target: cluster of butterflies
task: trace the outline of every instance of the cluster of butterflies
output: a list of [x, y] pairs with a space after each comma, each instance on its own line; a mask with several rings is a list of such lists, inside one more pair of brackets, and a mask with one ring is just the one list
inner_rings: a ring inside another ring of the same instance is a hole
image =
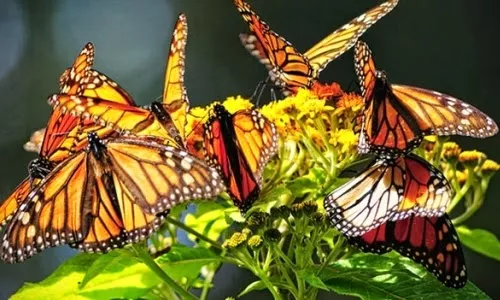
[[242, 110], [230, 114], [223, 105], [215, 104], [204, 127], [204, 152], [202, 158], [186, 149], [186, 126], [189, 103], [184, 83], [185, 52], [187, 37], [187, 19], [182, 13], [174, 28], [166, 71], [163, 102], [154, 102], [147, 108], [137, 106], [129, 94], [110, 78], [93, 69], [94, 48], [91, 43], [86, 44], [71, 66], [61, 75], [59, 92], [49, 97], [48, 102], [53, 108], [46, 127], [33, 136], [44, 136], [40, 141], [33, 141], [27, 145], [40, 156], [29, 164], [29, 175], [0, 206], [0, 225], [7, 225], [1, 242], [0, 258], [9, 263], [20, 262], [47, 248], [65, 244], [82, 251], [103, 253], [146, 238], [161, 226], [171, 207], [189, 200], [214, 198], [225, 190], [243, 212], [247, 210], [260, 192], [263, 166], [277, 151], [278, 138], [275, 126], [254, 109]]
[[[204, 123], [203, 156], [190, 152], [186, 146], [186, 124], [189, 103], [184, 83], [184, 66], [187, 31], [186, 16], [180, 15], [174, 30], [166, 72], [163, 102], [153, 102], [147, 109], [137, 106], [127, 92], [109, 78], [93, 69], [94, 50], [91, 44], [86, 45], [72, 66], [61, 75], [59, 92], [48, 99], [53, 111], [49, 119], [39, 151], [39, 157], [30, 163], [28, 176], [5, 201], [0, 208], [0, 221], [2, 225], [8, 224], [2, 240], [0, 257], [7, 262], [20, 262], [46, 248], [66, 243], [75, 248], [90, 252], [104, 252], [146, 238], [159, 227], [171, 207], [187, 200], [213, 198], [225, 190], [242, 211], [247, 211], [261, 191], [263, 167], [277, 151], [277, 134], [274, 125], [253, 109], [229, 113], [223, 105], [214, 104], [209, 119]], [[360, 153], [372, 153], [377, 157], [361, 174], [326, 196], [324, 205], [332, 224], [342, 232], [350, 242], [365, 251], [384, 253], [393, 249], [423, 265], [447, 286], [458, 288], [466, 284], [466, 269], [460, 241], [445, 211], [453, 192], [441, 172], [411, 152], [426, 135], [464, 135], [483, 138], [496, 134], [499, 128], [490, 118], [475, 108], [451, 96], [415, 87], [390, 84], [385, 73], [376, 69], [370, 50], [366, 44], [358, 40], [365, 31], [394, 8], [399, 0], [389, 0], [370, 10], [338, 29], [303, 54], [261, 20], [248, 4], [241, 0], [234, 0], [236, 7], [249, 26], [250, 33], [239, 35], [243, 45], [267, 67], [270, 80], [286, 95], [295, 94], [299, 88], [309, 89], [322, 98], [329, 96], [318, 77], [327, 64], [354, 46], [355, 66], [365, 104], [358, 148]]]
[[416, 87], [391, 84], [383, 71], [377, 70], [370, 50], [365, 42], [357, 40], [365, 31], [397, 5], [398, 0], [390, 0], [366, 12], [332, 33], [306, 52], [301, 53], [282, 37], [270, 29], [247, 4], [240, 0], [235, 0], [238, 9], [249, 26], [251, 33], [239, 35], [243, 45], [269, 69], [269, 79], [287, 95], [296, 93], [299, 88], [309, 89], [321, 98], [328, 98], [326, 86], [318, 81], [319, 74], [329, 62], [354, 46], [354, 63], [364, 103], [358, 150], [362, 154], [375, 154], [375, 160], [356, 177], [326, 196], [324, 206], [332, 225], [342, 232], [349, 242], [366, 251], [380, 254], [395, 250], [421, 264], [447, 286], [457, 288], [463, 287], [468, 282], [463, 252], [456, 232], [445, 210], [452, 197], [451, 187], [442, 173], [424, 160], [411, 153], [422, 141], [425, 135], [462, 135], [480, 138], [490, 137], [498, 133], [498, 127], [492, 119], [474, 107], [456, 98], [437, 92]]

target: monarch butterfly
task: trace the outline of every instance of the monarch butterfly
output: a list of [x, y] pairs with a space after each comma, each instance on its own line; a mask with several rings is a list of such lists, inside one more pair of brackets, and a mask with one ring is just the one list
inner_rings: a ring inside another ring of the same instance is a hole
[[389, 156], [396, 156], [402, 153], [407, 153], [420, 144], [424, 135], [434, 134], [439, 135], [462, 135], [480, 138], [490, 137], [498, 133], [498, 127], [492, 119], [474, 107], [451, 96], [433, 91], [415, 87], [390, 84], [384, 72], [376, 69], [370, 50], [364, 42], [358, 41], [355, 47], [355, 69], [359, 79], [362, 93], [365, 103], [362, 127], [358, 147], [360, 153], [372, 152]]
[[[29, 177], [23, 180], [9, 197], [0, 205], [0, 226], [5, 225], [11, 218], [21, 204], [26, 198], [31, 189], [44, 177], [49, 173], [52, 168], [78, 150], [83, 148], [85, 143], [82, 137], [84, 129], [97, 131], [102, 137], [114, 134], [111, 129], [95, 125], [88, 120], [82, 121], [70, 114], [65, 114], [60, 110], [56, 108], [52, 113], [47, 124], [47, 128], [43, 130], [43, 139], [39, 139], [37, 144], [30, 145], [35, 149], [39, 148], [39, 157], [29, 163]], [[94, 59], [94, 48], [91, 43], [87, 43], [75, 60], [72, 66], [64, 71], [60, 78], [60, 92], [69, 95], [99, 94], [104, 97], [108, 97], [111, 102], [134, 104], [132, 98], [119, 86], [106, 76], [91, 69]]]
[[[89, 42], [83, 48], [71, 67], [65, 70], [61, 75], [59, 79], [60, 90], [58, 95], [98, 97], [105, 100], [126, 105], [136, 106], [132, 98], [125, 90], [109, 77], [97, 71], [92, 69], [94, 60], [95, 50], [93, 44]], [[46, 137], [58, 141], [63, 140], [65, 136], [64, 132], [76, 126], [78, 117], [68, 114], [63, 117], [59, 114], [50, 120], [54, 122], [66, 123], [67, 126], [62, 128], [65, 130], [49, 130], [50, 134]], [[24, 145], [25, 149], [29, 151], [38, 152], [42, 149], [42, 139], [36, 138], [40, 136], [45, 136], [45, 127], [32, 134], [32, 139]], [[59, 144], [51, 139], [46, 145], [53, 145], [53, 148], [58, 148]], [[80, 140], [86, 140], [86, 134], [82, 132]], [[85, 124], [93, 124], [88, 119]]]
[[321, 91], [321, 85], [317, 80], [320, 72], [333, 60], [351, 48], [362, 34], [397, 5], [398, 0], [390, 0], [366, 12], [343, 26], [332, 33], [303, 54], [296, 50], [293, 45], [276, 33], [251, 9], [250, 5], [242, 0], [233, 0], [243, 19], [248, 23], [251, 34], [240, 34], [240, 39], [247, 50], [269, 69], [269, 75], [272, 81], [283, 90], [283, 94], [287, 95], [297, 92], [298, 88], [306, 88], [315, 91]]
[[209, 164], [218, 170], [225, 183], [229, 193], [235, 205], [239, 207], [242, 212], [246, 212], [259, 195], [261, 187], [263, 168], [268, 161], [277, 151], [277, 134], [275, 126], [255, 110], [240, 110], [233, 114], [229, 113], [223, 105], [216, 104], [213, 109], [214, 113], [204, 125], [204, 146], [205, 156]]
[[153, 102], [148, 110], [129, 103], [117, 103], [98, 97], [93, 97], [56, 94], [49, 98], [49, 104], [55, 108], [59, 108], [67, 113], [95, 122], [102, 126], [107, 126], [119, 131], [136, 135], [160, 138], [168, 144], [184, 149], [184, 132], [186, 121], [186, 115], [189, 108], [189, 103], [184, 85], [184, 55], [187, 38], [187, 19], [182, 13], [177, 20], [173, 34], [166, 71], [163, 98], [163, 102]]
[[223, 185], [217, 172], [201, 161], [184, 152], [149, 139], [133, 137], [101, 140], [95, 132], [89, 132], [88, 137], [88, 147], [76, 153], [56, 166], [37, 186], [32, 189], [9, 224], [3, 237], [1, 252], [1, 259], [10, 263], [23, 261], [43, 249], [67, 243], [72, 247], [89, 252], [104, 252], [145, 238], [161, 224], [162, 217], [170, 207], [189, 199], [210, 198], [223, 191]]
[[405, 218], [412, 214], [431, 217], [443, 215], [451, 199], [452, 194], [451, 187], [442, 173], [424, 160], [413, 154], [392, 160], [376, 160], [359, 175], [335, 190], [326, 197], [324, 205], [332, 224], [346, 236], [357, 236], [362, 235], [389, 220], [394, 221]]
[[379, 226], [358, 237], [351, 237], [347, 239], [351, 244], [355, 245], [365, 252], [369, 252], [381, 254], [394, 250], [418, 263], [422, 265], [448, 287], [457, 288], [462, 288], [467, 282], [467, 270], [461, 245], [456, 232], [447, 214], [440, 217], [433, 217], [411, 216], [405, 219], [399, 220], [394, 222], [390, 221]]

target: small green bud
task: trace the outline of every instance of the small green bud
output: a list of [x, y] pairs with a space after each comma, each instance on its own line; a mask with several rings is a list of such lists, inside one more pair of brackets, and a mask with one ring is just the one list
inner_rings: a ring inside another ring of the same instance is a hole
[[273, 228], [266, 230], [264, 233], [264, 237], [265, 241], [271, 243], [275, 243], [279, 241], [281, 237], [281, 233], [278, 229]]
[[291, 214], [294, 218], [298, 218], [302, 217], [304, 213], [303, 208], [303, 204], [301, 203], [296, 203], [291, 206]]
[[307, 215], [311, 215], [316, 212], [317, 212], [318, 206], [316, 202], [312, 201], [305, 201], [303, 202], [302, 203], [303, 210], [306, 216]]
[[285, 205], [278, 207], [279, 215], [280, 217], [284, 219], [287, 219], [290, 215], [291, 211], [289, 207]]
[[311, 221], [312, 225], [317, 226], [322, 226], [326, 225], [327, 218], [325, 214], [319, 212], [315, 212], [311, 217]]
[[268, 213], [262, 212], [254, 212], [247, 218], [246, 222], [246, 226], [252, 230], [254, 232], [263, 227], [267, 224], [266, 223], [270, 216]]

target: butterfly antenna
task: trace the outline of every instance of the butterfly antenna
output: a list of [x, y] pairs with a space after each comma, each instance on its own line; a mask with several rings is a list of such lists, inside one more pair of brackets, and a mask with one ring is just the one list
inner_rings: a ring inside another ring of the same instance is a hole
[[272, 101], [276, 101], [277, 99], [276, 93], [274, 87], [271, 87], [270, 89], [271, 99]]
[[250, 98], [250, 99], [253, 103], [253, 99], [258, 95], [256, 94], [260, 94], [260, 90], [262, 89], [265, 84], [265, 81], [259, 81]]
[[[255, 102], [255, 106], [258, 107], [259, 105], [260, 100], [264, 90], [268, 85], [269, 79], [270, 81], [270, 77], [269, 75], [263, 83], [262, 81], [259, 83], [262, 83], [261, 88], [260, 87], [259, 92], [257, 98]], [[252, 96], [252, 100], [254, 99]]]

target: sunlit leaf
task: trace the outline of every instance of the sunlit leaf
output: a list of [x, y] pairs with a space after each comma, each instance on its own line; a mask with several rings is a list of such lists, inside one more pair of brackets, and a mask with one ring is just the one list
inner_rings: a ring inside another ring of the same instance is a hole
[[[51, 275], [41, 282], [25, 284], [11, 299], [58, 299], [62, 298], [81, 299], [102, 299], [121, 298], [136, 299], [150, 294], [163, 284], [162, 280], [138, 259], [132, 256], [128, 250], [117, 250], [104, 255], [82, 253], [68, 260]], [[156, 259], [159, 266], [174, 280], [194, 280], [199, 276], [201, 268], [207, 264], [220, 261], [220, 257], [209, 250], [204, 248], [192, 248], [175, 244], [169, 252]], [[85, 275], [88, 269], [89, 274]]]
[[70, 297], [73, 299], [87, 299], [86, 297], [78, 294], [79, 288], [88, 267], [101, 256], [97, 254], [87, 254], [85, 253], [74, 256], [61, 265], [50, 275], [41, 282], [39, 283], [26, 283], [9, 299], [50, 299]]
[[[463, 288], [458, 290], [445, 287], [433, 276], [409, 260], [397, 255], [389, 255], [359, 254], [348, 259], [342, 260], [324, 268], [317, 277], [303, 277], [310, 285], [318, 286], [318, 279], [331, 290], [341, 294], [355, 296], [365, 299], [477, 299], [490, 299], [487, 295], [470, 282]], [[311, 267], [313, 273], [319, 269]]]
[[294, 180], [287, 184], [287, 187], [292, 193], [295, 197], [301, 197], [308, 193], [315, 192], [317, 191], [320, 185], [319, 184], [315, 179], [310, 177], [301, 177]]
[[473, 250], [486, 256], [500, 261], [500, 242], [496, 236], [492, 233], [486, 230], [480, 229], [470, 229], [465, 226], [458, 226], [456, 229], [459, 235], [460, 240], [464, 245]]

